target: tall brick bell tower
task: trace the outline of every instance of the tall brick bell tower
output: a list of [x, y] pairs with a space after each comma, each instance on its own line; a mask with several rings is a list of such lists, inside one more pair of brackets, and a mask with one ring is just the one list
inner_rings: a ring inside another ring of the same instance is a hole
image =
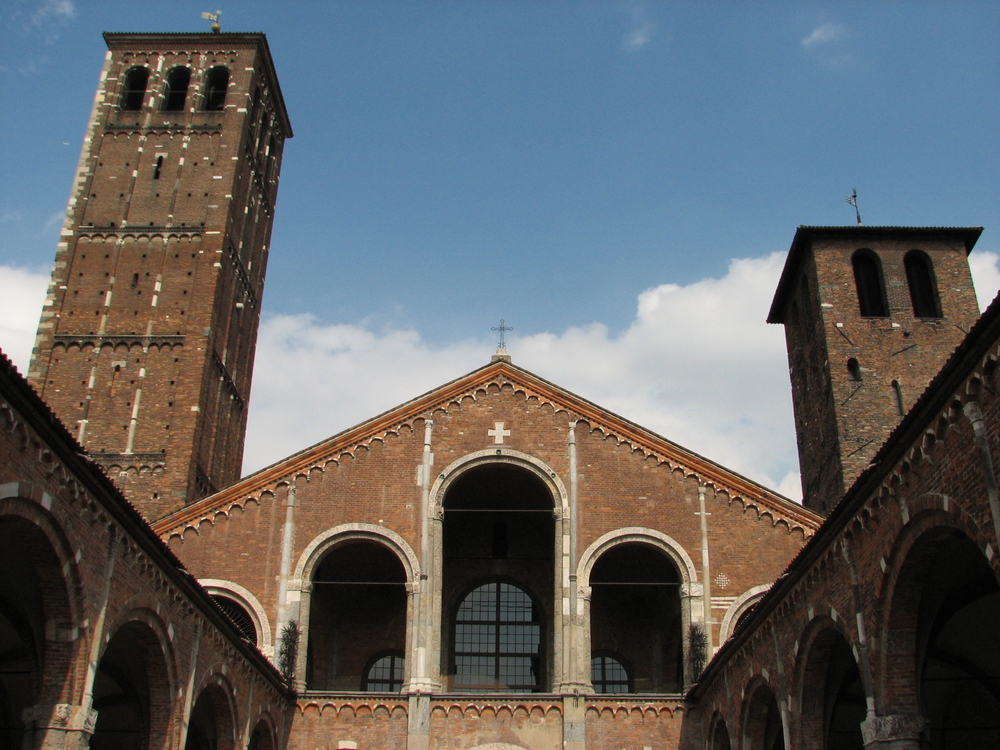
[[64, 223], [28, 378], [71, 431], [149, 519], [155, 519], [238, 479], [240, 474], [258, 322], [284, 140], [293, 136], [264, 34], [120, 34], [106, 34], [107, 54]]
[[826, 515], [867, 466], [892, 430], [897, 426], [980, 315], [967, 258], [983, 228], [931, 228], [859, 227], [798, 227], [767, 320], [785, 325], [804, 502], [812, 510]]

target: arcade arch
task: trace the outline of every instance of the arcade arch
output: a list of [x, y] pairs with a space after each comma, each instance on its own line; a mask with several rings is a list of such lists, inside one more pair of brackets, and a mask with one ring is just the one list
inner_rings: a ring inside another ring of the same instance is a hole
[[866, 719], [867, 706], [866, 695], [858, 665], [850, 645], [833, 620], [824, 617], [812, 622], [803, 636], [803, 657], [800, 662], [799, 687], [798, 747], [808, 750], [863, 750], [864, 745], [860, 725]]
[[784, 732], [779, 705], [771, 688], [763, 679], [759, 679], [746, 690], [742, 724], [743, 729], [741, 746], [743, 750], [785, 750]]
[[127, 621], [116, 630], [104, 649], [99, 662], [93, 688], [93, 707], [97, 712], [97, 721], [89, 746], [94, 750], [139, 750], [167, 745], [173, 701], [169, 668], [160, 638], [149, 623], [138, 617]]
[[0, 748], [20, 748], [33, 729], [31, 719], [35, 705], [45, 708], [65, 699], [60, 691], [64, 685], [71, 684], [70, 677], [76, 639], [76, 610], [70, 597], [65, 575], [72, 577], [75, 569], [65, 553], [60, 556], [57, 530], [34, 504], [18, 498], [8, 498], [3, 501], [3, 513], [0, 517], [0, 567], [4, 574], [0, 578], [0, 723]]
[[996, 574], [981, 550], [961, 531], [952, 527], [943, 513], [929, 513], [911, 521], [910, 536], [915, 537], [900, 566], [890, 596], [891, 605], [884, 627], [892, 634], [886, 656], [886, 672], [905, 677], [895, 681], [881, 713], [923, 716], [930, 748], [1000, 746], [1000, 587]]
[[235, 737], [235, 729], [236, 723], [229, 686], [217, 674], [210, 683], [199, 694], [197, 699], [194, 703], [189, 717], [185, 750], [234, 750], [236, 746]]

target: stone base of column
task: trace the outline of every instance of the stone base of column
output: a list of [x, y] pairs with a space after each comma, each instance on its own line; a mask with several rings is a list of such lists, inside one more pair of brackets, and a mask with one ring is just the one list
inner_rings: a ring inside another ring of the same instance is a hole
[[26, 708], [22, 713], [26, 736], [30, 738], [25, 746], [41, 750], [76, 750], [89, 747], [90, 739], [94, 732], [97, 718], [97, 711], [82, 706], [60, 703], [54, 704], [40, 704]]
[[861, 729], [865, 750], [920, 750], [927, 746], [927, 721], [922, 716], [913, 714], [898, 714], [900, 715], [871, 716], [861, 723]]
[[430, 695], [424, 694], [411, 694], [408, 699], [407, 750], [427, 750], [429, 746], [430, 718]]
[[586, 700], [581, 696], [565, 696], [563, 700], [563, 750], [585, 750], [586, 744]]

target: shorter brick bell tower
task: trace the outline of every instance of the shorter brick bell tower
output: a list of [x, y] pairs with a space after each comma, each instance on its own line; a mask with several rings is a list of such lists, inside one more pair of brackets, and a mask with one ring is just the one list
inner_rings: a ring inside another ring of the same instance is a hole
[[967, 258], [983, 230], [979, 228], [859, 227], [798, 227], [767, 320], [785, 326], [804, 502], [805, 506], [826, 515], [867, 466], [884, 441], [909, 410], [980, 315]]

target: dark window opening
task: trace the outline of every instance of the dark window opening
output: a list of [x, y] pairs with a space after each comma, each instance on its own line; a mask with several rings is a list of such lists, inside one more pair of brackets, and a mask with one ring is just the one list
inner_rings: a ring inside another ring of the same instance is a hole
[[156, 180], [160, 179], [164, 156], [158, 156], [154, 170], [153, 179]]
[[125, 111], [137, 111], [141, 110], [147, 87], [149, 75], [148, 69], [141, 67], [134, 67], [127, 72], [124, 79], [120, 108]]
[[896, 407], [897, 415], [903, 416], [905, 412], [904, 407], [903, 396], [900, 384], [898, 380], [893, 380], [892, 385], [895, 407]]
[[369, 665], [365, 671], [365, 675], [360, 690], [367, 692], [398, 692], [402, 689], [405, 663], [403, 652], [399, 651], [392, 651], [378, 654], [370, 661]]
[[455, 667], [454, 689], [460, 692], [538, 692], [541, 688], [541, 616], [532, 598], [527, 592], [509, 583], [493, 582], [478, 587], [468, 594], [459, 607], [455, 623]]
[[165, 86], [162, 111], [183, 111], [190, 80], [190, 69], [179, 65], [168, 72]]
[[224, 109], [226, 96], [230, 74], [228, 69], [224, 67], [217, 67], [210, 70], [207, 75], [205, 85], [203, 107], [205, 111], [220, 111]]
[[132, 278], [131, 287], [135, 289], [138, 284], [138, 281], [139, 277], [138, 273], [134, 273]]
[[860, 366], [856, 358], [850, 358], [847, 363], [847, 367], [850, 379], [854, 381], [862, 381], [862, 376]]
[[865, 317], [888, 317], [888, 311], [881, 265], [878, 256], [870, 250], [862, 249], [854, 253], [852, 262], [858, 297], [860, 314]]
[[631, 672], [624, 659], [620, 655], [609, 652], [597, 652], [592, 656], [591, 677], [595, 692], [599, 694], [614, 693], [628, 693], [633, 692], [631, 684]]
[[904, 258], [904, 264], [910, 293], [914, 316], [920, 318], [942, 318], [937, 286], [930, 258], [923, 252], [919, 250], [911, 250]]

